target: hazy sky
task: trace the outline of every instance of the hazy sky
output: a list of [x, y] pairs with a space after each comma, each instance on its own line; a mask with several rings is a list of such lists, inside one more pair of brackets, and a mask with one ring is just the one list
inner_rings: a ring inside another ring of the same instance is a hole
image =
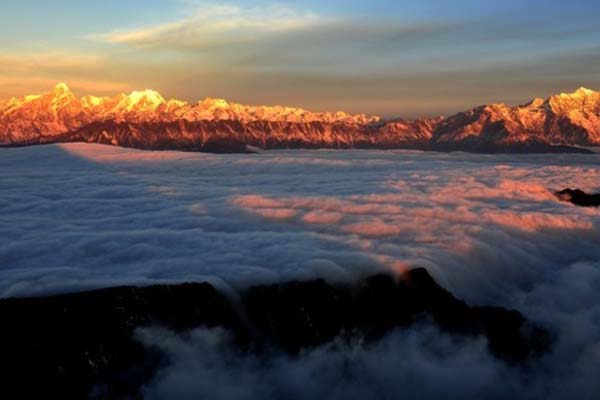
[[112, 94], [119, 91], [150, 88], [158, 90], [165, 96], [193, 100], [209, 96], [253, 104], [289, 104], [317, 110], [332, 109], [411, 117], [421, 115], [446, 114], [486, 102], [521, 103], [532, 97], [573, 90], [580, 86], [600, 89], [600, 9], [597, 0], [546, 0], [516, 1], [446, 0], [294, 1], [129, 0], [79, 1], [3, 0], [0, 16], [0, 97], [46, 91], [58, 81], [65, 81], [78, 93]]

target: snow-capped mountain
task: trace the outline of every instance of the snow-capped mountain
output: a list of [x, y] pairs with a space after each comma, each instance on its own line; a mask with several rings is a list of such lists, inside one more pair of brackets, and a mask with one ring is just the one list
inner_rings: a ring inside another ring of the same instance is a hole
[[484, 105], [446, 118], [407, 120], [398, 119], [385, 121], [376, 116], [352, 115], [342, 112], [312, 112], [297, 108], [278, 106], [246, 106], [221, 99], [207, 98], [194, 104], [174, 99], [167, 100], [154, 90], [136, 91], [111, 97], [84, 96], [78, 99], [64, 83], [59, 83], [50, 93], [0, 100], [0, 144], [17, 145], [73, 141], [85, 141], [148, 149], [174, 149], [220, 151], [238, 151], [249, 145], [261, 148], [409, 148], [443, 150], [491, 151], [552, 151], [558, 149], [552, 146], [576, 145], [581, 146], [600, 145], [600, 93], [581, 88], [573, 93], [556, 95], [545, 100], [535, 99], [524, 105], [514, 107], [503, 104]]
[[600, 145], [600, 93], [581, 88], [573, 93], [552, 96], [546, 100], [537, 98], [526, 104], [514, 107], [501, 104], [484, 105], [452, 116], [442, 121], [433, 132], [432, 143], [436, 145], [448, 145], [456, 147], [490, 145], [511, 145], [532, 142], [546, 143], [557, 145]]

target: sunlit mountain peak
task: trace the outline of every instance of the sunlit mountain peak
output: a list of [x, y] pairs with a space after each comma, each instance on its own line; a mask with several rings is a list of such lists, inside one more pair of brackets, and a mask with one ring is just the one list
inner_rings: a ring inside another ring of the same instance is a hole
[[162, 144], [163, 136], [178, 146], [197, 146], [194, 141], [204, 142], [229, 135], [231, 143], [238, 143], [240, 130], [245, 132], [243, 139], [251, 146], [276, 147], [295, 146], [393, 148], [397, 147], [459, 149], [476, 147], [485, 149], [528, 144], [592, 146], [600, 143], [600, 93], [581, 87], [572, 93], [553, 96], [546, 100], [537, 98], [524, 105], [491, 104], [481, 106], [442, 119], [423, 119], [401, 122], [397, 120], [385, 121], [376, 116], [354, 115], [343, 112], [313, 112], [301, 108], [285, 106], [245, 105], [209, 97], [197, 103], [190, 103], [174, 99], [167, 101], [156, 91], [148, 89], [109, 97], [84, 96], [78, 100], [65, 83], [59, 83], [52, 91], [39, 96], [0, 101], [0, 143], [30, 143], [51, 141], [55, 137], [65, 140], [66, 135], [72, 135], [73, 140], [96, 141], [148, 148]]
[[594, 91], [589, 89], [582, 86], [578, 89], [577, 90], [575, 93], [581, 95], [590, 95], [595, 93]]
[[166, 103], [165, 99], [156, 91], [148, 89], [141, 91], [133, 91], [122, 100], [116, 108], [123, 109], [128, 111], [139, 110], [155, 110], [162, 104]]
[[204, 107], [207, 108], [226, 108], [230, 106], [229, 102], [224, 99], [207, 97], [199, 103]]
[[579, 98], [591, 96], [595, 94], [597, 94], [597, 92], [582, 86], [573, 92], [569, 93], [562, 93], [558, 95], [559, 97], [570, 98]]
[[56, 84], [54, 88], [53, 92], [70, 92], [70, 89], [66, 83], [62, 82]]

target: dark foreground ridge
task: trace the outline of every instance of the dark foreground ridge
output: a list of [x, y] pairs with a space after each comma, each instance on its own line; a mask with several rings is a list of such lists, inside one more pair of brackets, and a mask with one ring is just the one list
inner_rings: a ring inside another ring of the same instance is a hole
[[600, 194], [588, 194], [582, 190], [576, 189], [572, 189], [568, 188], [563, 190], [562, 190], [555, 193], [558, 198], [563, 201], [569, 202], [578, 206], [587, 207], [600, 207]]
[[529, 324], [519, 312], [495, 307], [471, 307], [456, 298], [436, 283], [424, 269], [415, 269], [398, 278], [388, 275], [371, 276], [355, 284], [329, 284], [322, 280], [256, 286], [240, 293], [240, 304], [232, 302], [208, 283], [142, 287], [120, 287], [47, 297], [0, 300], [0, 316], [2, 323], [0, 338], [1, 370], [6, 394], [15, 389], [22, 399], [42, 395], [46, 398], [86, 397], [92, 393], [101, 398], [128, 398], [139, 395], [139, 388], [154, 376], [155, 372], [169, 360], [157, 350], [145, 347], [135, 339], [134, 332], [139, 327], [162, 326], [181, 333], [197, 327], [221, 327], [233, 333], [236, 345], [246, 350], [266, 355], [273, 351], [285, 352], [293, 357], [302, 349], [325, 344], [337, 338], [363, 337], [367, 345], [394, 329], [428, 319], [446, 332], [467, 336], [482, 335], [487, 339], [490, 351], [499, 358], [511, 363], [523, 361], [544, 351], [549, 344], [547, 332]]

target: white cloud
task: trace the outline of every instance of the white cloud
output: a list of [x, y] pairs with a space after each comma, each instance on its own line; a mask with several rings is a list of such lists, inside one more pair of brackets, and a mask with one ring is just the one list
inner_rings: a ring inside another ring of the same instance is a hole
[[251, 42], [271, 34], [276, 34], [306, 28], [325, 21], [325, 18], [310, 12], [300, 12], [293, 9], [281, 6], [271, 6], [251, 8], [243, 8], [238, 6], [222, 5], [199, 5], [189, 12], [191, 16], [178, 21], [135, 29], [118, 31], [90, 36], [92, 40], [152, 47], [165, 46], [199, 48], [206, 48]]
[[197, 153], [149, 152], [82, 144], [21, 148], [3, 150], [0, 167], [5, 172], [1, 183], [0, 231], [12, 240], [0, 243], [0, 295], [23, 295], [123, 283], [177, 281], [209, 277], [221, 279], [234, 286], [286, 278], [319, 276], [318, 269], [306, 267], [314, 260], [326, 260], [357, 277], [372, 268], [427, 267], [450, 291], [472, 302], [509, 304], [515, 289], [532, 284], [547, 269], [598, 258], [600, 216], [595, 211], [556, 201], [551, 191], [569, 186], [593, 191], [600, 189], [596, 155], [496, 156], [403, 152], [268, 152], [264, 154], [224, 156]]
[[427, 327], [413, 332], [394, 332], [372, 346], [366, 346], [359, 342], [347, 344], [340, 341], [302, 354], [296, 359], [278, 353], [266, 359], [236, 352], [227, 333], [219, 330], [196, 330], [184, 339], [163, 331], [150, 329], [138, 332], [144, 344], [156, 346], [168, 353], [173, 363], [161, 371], [155, 380], [144, 389], [144, 398], [155, 399], [175, 398], [182, 399], [286, 399], [388, 399], [400, 397], [406, 399], [436, 399], [444, 387], [444, 399], [475, 399], [489, 392], [510, 397], [513, 388], [509, 385], [498, 385], [496, 380], [506, 369], [485, 352], [485, 343], [481, 340], [464, 342], [458, 347], [454, 339]]
[[600, 191], [600, 169], [597, 155], [489, 155], [425, 153], [406, 151], [323, 151], [267, 152], [255, 155], [221, 155], [169, 152], [146, 152], [98, 145], [68, 144], [2, 150], [0, 189], [0, 287], [0, 296], [43, 294], [117, 285], [208, 280], [221, 288], [237, 288], [261, 282], [322, 277], [331, 281], [347, 280], [384, 270], [401, 271], [414, 266], [425, 266], [446, 289], [470, 302], [518, 308], [530, 319], [549, 328], [558, 340], [552, 351], [525, 371], [495, 362], [480, 341], [458, 342], [425, 328], [391, 335], [373, 346], [325, 347], [292, 359], [280, 355], [266, 360], [233, 353], [223, 335], [199, 331], [186, 339], [151, 331], [143, 342], [158, 345], [170, 353], [174, 364], [161, 371], [145, 392], [149, 398], [197, 396], [222, 398], [239, 393], [216, 391], [215, 380], [227, 388], [241, 388], [250, 400], [266, 395], [344, 398], [353, 395], [403, 393], [408, 397], [433, 398], [442, 390], [451, 398], [572, 398], [582, 390], [593, 398], [600, 390], [594, 375], [600, 366], [598, 333], [600, 329], [600, 213], [557, 201], [551, 191], [571, 186], [594, 192]]

